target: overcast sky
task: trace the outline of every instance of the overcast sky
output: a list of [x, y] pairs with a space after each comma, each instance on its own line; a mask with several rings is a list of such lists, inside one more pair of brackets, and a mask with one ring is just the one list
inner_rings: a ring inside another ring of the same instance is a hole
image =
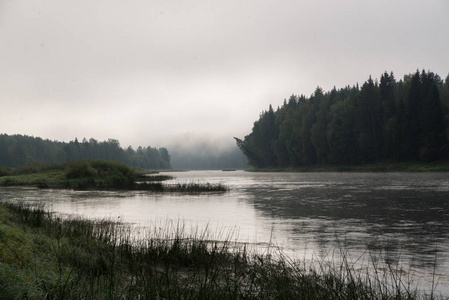
[[70, 0], [0, 0], [0, 133], [29, 135], [62, 141], [92, 137], [101, 141], [110, 138], [118, 139], [123, 147], [136, 146], [168, 147], [177, 142], [194, 141], [203, 137], [218, 143], [233, 144], [233, 136], [243, 137], [251, 131], [252, 125], [270, 103], [276, 108], [292, 94], [310, 95], [318, 85], [326, 91], [363, 82], [371, 75], [376, 79], [385, 71], [393, 71], [397, 79], [418, 69], [430, 70], [445, 78], [449, 71], [449, 1], [445, 0], [222, 0]]

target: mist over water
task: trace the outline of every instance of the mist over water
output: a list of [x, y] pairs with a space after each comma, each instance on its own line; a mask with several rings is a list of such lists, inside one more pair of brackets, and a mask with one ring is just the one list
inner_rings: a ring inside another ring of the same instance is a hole
[[171, 163], [172, 168], [186, 170], [212, 170], [235, 169], [244, 169], [248, 168], [248, 161], [241, 151], [235, 146], [231, 148], [221, 149], [214, 149], [208, 145], [206, 146], [197, 148], [189, 149], [176, 148], [170, 151]]
[[170, 156], [170, 162], [173, 169], [180, 170], [203, 170], [246, 169], [249, 167], [247, 158], [237, 146], [234, 139], [228, 136], [225, 137], [221, 136], [211, 137], [186, 134], [184, 138], [168, 141], [167, 143]]
[[177, 177], [169, 182], [199, 182], [222, 183], [230, 187], [230, 192], [222, 194], [161, 194], [145, 192], [87, 192], [63, 190], [41, 190], [30, 188], [0, 188], [0, 199], [45, 204], [49, 209], [69, 215], [79, 215], [90, 218], [109, 218], [133, 224], [137, 228], [181, 222], [188, 228], [208, 228], [218, 236], [230, 231], [236, 241], [257, 245], [263, 249], [270, 243], [279, 247], [291, 257], [309, 260], [331, 258], [338, 259], [340, 251], [346, 251], [347, 257], [361, 265], [368, 262], [373, 257], [380, 258], [382, 262], [403, 268], [408, 274], [417, 278], [414, 282], [428, 289], [434, 272], [437, 276], [438, 284], [437, 290], [449, 294], [449, 211], [449, 181], [444, 173], [264, 173], [209, 171], [193, 171], [167, 174]]

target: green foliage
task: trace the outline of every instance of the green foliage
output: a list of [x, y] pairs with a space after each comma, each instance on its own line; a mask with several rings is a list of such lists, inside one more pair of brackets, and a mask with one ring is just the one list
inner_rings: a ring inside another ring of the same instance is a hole
[[13, 169], [9, 167], [0, 167], [0, 177], [5, 176], [11, 175], [13, 171]]
[[63, 164], [50, 163], [46, 163], [32, 162], [34, 163], [29, 163], [22, 165], [21, 165], [14, 169], [14, 174], [30, 174], [43, 172], [51, 170], [61, 170], [65, 169]]
[[347, 166], [383, 162], [429, 162], [443, 160], [449, 157], [449, 75], [444, 84], [439, 76], [431, 72], [418, 71], [397, 82], [393, 74], [385, 72], [380, 79], [380, 83], [370, 77], [362, 86], [348, 86], [339, 90], [335, 89], [326, 93], [318, 87], [310, 98], [292, 95], [275, 113], [271, 107], [267, 112], [263, 112], [254, 124], [252, 131], [243, 140], [236, 138], [237, 145], [245, 155], [252, 166], [259, 168], [301, 168], [326, 165]]
[[0, 186], [36, 186], [44, 188], [53, 187], [61, 187], [65, 184], [66, 180], [65, 174], [64, 170], [55, 169], [36, 173], [20, 174], [15, 171], [11, 174], [7, 176], [0, 177]]
[[67, 163], [55, 164], [33, 164], [22, 166], [13, 170], [9, 176], [0, 177], [0, 185], [6, 186], [21, 185], [27, 185], [38, 186], [44, 188], [52, 187], [59, 188], [67, 187], [75, 189], [134, 189], [137, 176], [134, 170], [119, 162], [115, 162], [102, 160], [95, 160], [91, 161], [81, 160], [79, 161], [72, 161]]
[[119, 162], [100, 160], [86, 161], [82, 160], [67, 163], [66, 176], [69, 186], [76, 189], [104, 188], [109, 189], [131, 189], [135, 186], [136, 173], [127, 166]]
[[100, 160], [94, 160], [90, 161], [82, 160], [59, 164], [34, 164], [20, 167], [16, 170], [12, 170], [9, 176], [0, 177], [0, 186], [37, 186], [41, 188], [69, 188], [77, 190], [142, 190], [156, 192], [176, 192], [191, 193], [214, 192], [224, 192], [228, 191], [228, 187], [221, 183], [214, 184], [197, 182], [162, 184], [162, 181], [173, 179], [173, 176], [159, 175], [148, 175], [141, 170], [137, 171], [119, 162]]
[[92, 177], [98, 176], [98, 172], [89, 162], [85, 161], [72, 161], [67, 164], [66, 178], [70, 179], [87, 177], [91, 178]]
[[46, 140], [39, 138], [21, 135], [12, 135], [0, 134], [0, 166], [16, 167], [25, 165], [29, 166], [37, 167], [41, 164], [58, 163], [77, 160], [107, 160], [118, 161], [133, 167], [137, 167], [147, 169], [170, 169], [170, 155], [166, 148], [139, 147], [136, 151], [130, 146], [125, 150], [120, 147], [120, 142], [112, 138], [107, 141], [100, 142], [92, 138], [88, 142], [86, 138], [80, 143], [77, 138], [68, 143]]

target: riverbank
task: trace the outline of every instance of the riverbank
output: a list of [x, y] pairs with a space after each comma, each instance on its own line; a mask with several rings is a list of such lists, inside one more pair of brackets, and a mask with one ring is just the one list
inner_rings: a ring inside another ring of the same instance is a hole
[[302, 261], [294, 261], [284, 256], [274, 247], [262, 254], [253, 251], [246, 245], [233, 244], [231, 235], [218, 239], [206, 231], [191, 235], [186, 234], [181, 224], [169, 224], [164, 228], [149, 228], [145, 238], [136, 241], [132, 234], [132, 228], [118, 222], [107, 220], [90, 220], [75, 218], [66, 218], [40, 208], [33, 208], [18, 204], [0, 203], [0, 294], [3, 299], [78, 299], [82, 298], [99, 299], [319, 299], [436, 299], [431, 295], [424, 295], [410, 287], [402, 270], [395, 267], [383, 268], [374, 263], [372, 272], [356, 269], [343, 257], [341, 264], [322, 262], [314, 266]]
[[173, 176], [157, 175], [158, 172], [136, 169], [132, 169], [122, 163], [103, 160], [80, 160], [57, 164], [50, 164], [36, 163], [24, 165], [16, 169], [6, 168], [0, 168], [0, 186], [36, 186], [40, 188], [50, 188], [82, 190], [140, 190], [158, 192], [186, 192], [190, 193], [203, 192], [225, 192], [229, 189], [221, 183], [215, 184], [197, 182], [164, 184], [163, 181], [173, 179]]
[[449, 172], [449, 163], [448, 159], [443, 161], [439, 161], [427, 163], [411, 162], [383, 162], [370, 164], [356, 165], [329, 165], [309, 166], [294, 168], [290, 167], [282, 168], [255, 168], [253, 167], [245, 170], [251, 172]]

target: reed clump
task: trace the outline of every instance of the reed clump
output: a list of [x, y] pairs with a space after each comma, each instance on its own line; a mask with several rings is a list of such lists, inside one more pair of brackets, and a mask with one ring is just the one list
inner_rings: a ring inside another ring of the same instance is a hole
[[230, 234], [220, 237], [213, 237], [209, 230], [188, 231], [182, 223], [168, 223], [163, 226], [154, 226], [147, 229], [142, 238], [135, 238], [132, 227], [110, 220], [88, 220], [76, 218], [64, 218], [40, 207], [34, 208], [20, 204], [2, 203], [0, 207], [0, 294], [2, 299], [430, 299], [435, 297], [421, 294], [406, 285], [395, 269], [388, 270], [390, 277], [357, 271], [345, 260], [339, 265], [324, 263], [314, 265], [292, 260], [271, 248], [262, 253], [250, 250], [248, 246], [233, 242]]
[[103, 160], [80, 160], [57, 164], [48, 164], [36, 163], [24, 165], [15, 169], [5, 168], [0, 169], [0, 186], [36, 186], [40, 188], [67, 188], [77, 190], [143, 190], [155, 192], [185, 192], [189, 193], [212, 192], [224, 192], [229, 189], [222, 183], [217, 184], [203, 183], [187, 183], [163, 184], [162, 182], [173, 178], [172, 176], [162, 175], [148, 175], [142, 170], [133, 169], [119, 162]]
[[198, 182], [178, 183], [164, 184], [160, 182], [145, 182], [138, 185], [140, 186], [136, 189], [141, 190], [145, 190], [157, 192], [163, 192], [186, 193], [191, 193], [214, 192], [225, 192], [229, 190], [227, 186], [222, 183], [204, 183]]
[[160, 174], [155, 175], [151, 174], [141, 173], [138, 178], [139, 181], [146, 182], [160, 182], [173, 179], [175, 178], [173, 176], [165, 175], [158, 175]]

